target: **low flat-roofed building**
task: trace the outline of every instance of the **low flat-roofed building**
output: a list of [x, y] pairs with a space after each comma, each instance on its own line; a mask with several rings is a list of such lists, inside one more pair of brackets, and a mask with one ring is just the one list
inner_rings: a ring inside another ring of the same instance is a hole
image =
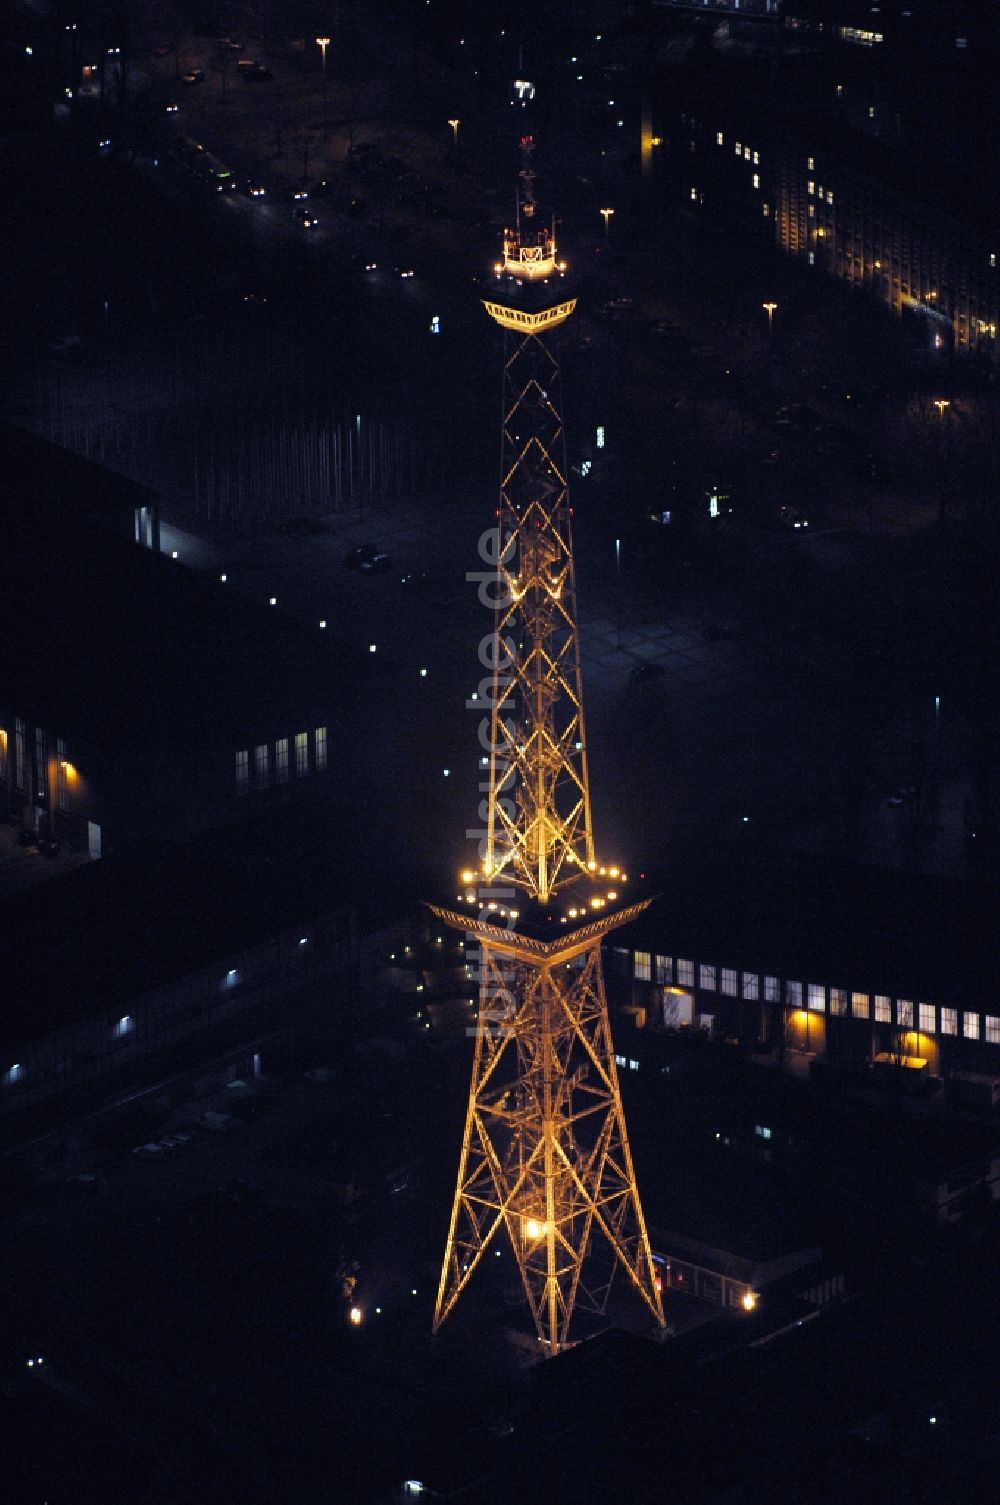
[[[0, 1140], [9, 1147], [109, 1105], [151, 1084], [197, 1072], [208, 1062], [255, 1039], [285, 1037], [307, 1022], [333, 1033], [381, 1000], [369, 985], [397, 942], [408, 908], [404, 895], [382, 885], [359, 897], [355, 877], [356, 834], [346, 813], [320, 821], [305, 807], [288, 807], [260, 820], [217, 829], [182, 844], [158, 843], [89, 864], [13, 896], [0, 907]], [[411, 940], [425, 919], [412, 909]]]
[[64, 515], [67, 521], [95, 525], [157, 552], [160, 546], [160, 518], [159, 495], [152, 489], [102, 465], [14, 425], [0, 422], [0, 473], [4, 478], [4, 501], [0, 515], [0, 535], [11, 509], [53, 510]]
[[[770, 1051], [787, 1066], [819, 1057], [860, 1068], [878, 1060], [924, 1062], [929, 1076], [969, 1073], [1000, 1077], [1000, 1005], [996, 1000], [995, 981], [999, 959], [995, 926], [976, 922], [976, 894], [968, 886], [933, 877], [843, 866], [827, 860], [786, 853], [732, 849], [702, 860], [690, 856], [656, 881], [660, 899], [607, 948], [609, 992], [615, 1004], [643, 1029], [706, 1029], [715, 1036]], [[639, 1059], [638, 1034], [617, 1030], [617, 1048], [625, 1064]]]
[[4, 507], [0, 556], [0, 814], [45, 838], [97, 856], [152, 837], [176, 837], [231, 818], [237, 808], [320, 796], [329, 770], [354, 750], [354, 741], [338, 737], [338, 707], [355, 692], [361, 668], [355, 655], [325, 633], [113, 533], [71, 519], [60, 508], [39, 506], [22, 496]]

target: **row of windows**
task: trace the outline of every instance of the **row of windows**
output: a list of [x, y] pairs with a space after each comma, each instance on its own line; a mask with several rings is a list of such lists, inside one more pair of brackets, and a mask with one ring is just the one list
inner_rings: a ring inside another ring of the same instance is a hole
[[[296, 778], [307, 777], [311, 771], [324, 772], [328, 767], [327, 727], [317, 727], [313, 734], [312, 761], [310, 765], [309, 733], [305, 731], [295, 734], [294, 739], [280, 738], [274, 743], [273, 758], [270, 743], [258, 744], [253, 748], [253, 785], [257, 790], [288, 783], [290, 778], [290, 752], [294, 750], [294, 769]], [[250, 787], [251, 766], [249, 750], [239, 750], [235, 755], [235, 776], [238, 793], [246, 793]]]
[[[784, 985], [784, 1002], [787, 1007], [891, 1024], [928, 1034], [959, 1035], [959, 1027], [964, 1038], [1000, 1044], [1000, 1016], [985, 1015], [982, 1032], [980, 1013], [953, 1008], [899, 998], [895, 999], [895, 1018], [891, 996], [854, 991], [820, 984], [787, 980]], [[633, 975], [637, 980], [698, 989], [748, 1001], [782, 1002], [782, 983], [776, 976], [763, 975], [763, 995], [761, 974], [680, 959], [638, 950], [633, 953]]]
[[[14, 786], [19, 792], [28, 793], [29, 764], [27, 754], [29, 742], [26, 725], [22, 717], [14, 717]], [[47, 799], [49, 774], [47, 737], [43, 727], [34, 727], [34, 797], [41, 802]], [[69, 805], [68, 767], [66, 745], [63, 738], [56, 737], [56, 803], [59, 810], [67, 810]], [[8, 775], [8, 732], [0, 726], [0, 780], [5, 781]]]

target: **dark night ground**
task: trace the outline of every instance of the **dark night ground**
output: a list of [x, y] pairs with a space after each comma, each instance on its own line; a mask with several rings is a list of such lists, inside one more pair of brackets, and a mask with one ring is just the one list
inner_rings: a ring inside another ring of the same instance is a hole
[[[408, 1473], [416, 1439], [441, 1431], [475, 1458], [521, 1449], [524, 1426], [505, 1444], [489, 1428], [523, 1393], [494, 1344], [495, 1369], [483, 1361], [496, 1310], [473, 1303], [436, 1352], [428, 1344], [430, 1274], [437, 1260], [457, 1136], [455, 1116], [426, 1110], [433, 1181], [413, 1207], [387, 1217], [386, 1263], [414, 1273], [421, 1309], [409, 1312], [401, 1285], [380, 1339], [342, 1328], [329, 1272], [341, 1229], [323, 1212], [213, 1204], [188, 1218], [177, 1165], [177, 1196], [158, 1197], [159, 1166], [138, 1167], [134, 1202], [116, 1195], [54, 1214], [22, 1236], [7, 1268], [22, 1325], [43, 1334], [55, 1387], [122, 1418], [121, 1434], [70, 1409], [11, 1402], [22, 1445], [5, 1465], [10, 1500], [34, 1500], [46, 1463], [53, 1466], [49, 1500], [192, 1500], [216, 1501], [361, 1500], [380, 1472], [393, 1482]], [[704, 706], [677, 713], [674, 699], [654, 692], [636, 704], [609, 687], [595, 694], [591, 719], [598, 828], [609, 844], [634, 852], [652, 809], [683, 825], [677, 806], [696, 809], [705, 767], [715, 770], [710, 798], [723, 822], [752, 797], [787, 821], [788, 780], [807, 779], [811, 752], [788, 768], [780, 748], [793, 722], [806, 750], [830, 733], [857, 747], [884, 713], [887, 685], [905, 707], [913, 680], [922, 695], [942, 680], [925, 649], [946, 625], [956, 641], [948, 685], [974, 706], [977, 685], [965, 676], [963, 640], [976, 614], [952, 610], [965, 564], [958, 544], [943, 570], [938, 546], [917, 540], [902, 548], [873, 544], [862, 581], [837, 560], [754, 558], [748, 577], [742, 557], [666, 577], [653, 568], [639, 586], [652, 606], [736, 600], [749, 621], [767, 614], [781, 699], [765, 702], [778, 727], [768, 752], [754, 707], [729, 698], [704, 728]], [[956, 1271], [908, 1273], [893, 1304], [865, 1316], [850, 1341], [811, 1334], [786, 1368], [750, 1358], [729, 1377], [679, 1386], [677, 1440], [671, 1440], [671, 1405], [652, 1392], [634, 1396], [628, 1475], [643, 1478], [645, 1431], [666, 1434], [664, 1470], [683, 1500], [684, 1480], [710, 1468], [714, 1455], [758, 1457], [805, 1446], [818, 1417], [853, 1416], [862, 1372], [876, 1404], [900, 1374], [935, 1377], [955, 1341], [969, 1352], [967, 1372], [952, 1385], [954, 1426], [991, 1391], [991, 1258], [982, 1246]], [[130, 230], [125, 176], [103, 225], [84, 171], [56, 180], [40, 169], [12, 217], [29, 228], [25, 242], [9, 236], [7, 298], [26, 345], [76, 328], [113, 360], [154, 358], [160, 338], [179, 343], [181, 364], [198, 313], [219, 314], [221, 282], [233, 298], [257, 265], [234, 272], [229, 249], [188, 250], [171, 214], [143, 195]], [[441, 407], [460, 400], [474, 434], [495, 420], [493, 352], [484, 341], [473, 358], [452, 366]], [[597, 1465], [596, 1421], [552, 1447], [565, 1471], [546, 1499], [579, 1498], [580, 1485], [618, 1461]], [[465, 820], [455, 809], [469, 792], [464, 774], [411, 832], [424, 852], [444, 851], [457, 850]], [[363, 327], [376, 341], [363, 375], [376, 385], [390, 365], [412, 382], [428, 377], [419, 349], [404, 357], [394, 323]], [[95, 235], [74, 237], [64, 306], [51, 296], [51, 263], [38, 239], [91, 219]], [[604, 538], [580, 517], [581, 594], [594, 605], [606, 579]], [[96, 313], [109, 269], [132, 322], [106, 336]], [[884, 1498], [856, 1460], [850, 1469], [833, 1443], [830, 1476], [850, 1477], [858, 1500]], [[932, 1457], [899, 1500], [948, 1497]], [[540, 1498], [544, 1466], [525, 1444], [518, 1499]], [[790, 1464], [786, 1493], [822, 1500], [816, 1478]], [[416, 749], [399, 740], [393, 753], [404, 769], [427, 733], [424, 717], [415, 719]], [[467, 1065], [452, 1059], [447, 1101], [460, 1103]], [[495, 452], [470, 441], [467, 463], [489, 469]], [[856, 735], [827, 715], [833, 701], [849, 707]], [[352, 304], [335, 298], [328, 307], [343, 334]], [[605, 1390], [584, 1413], [618, 1415]], [[715, 1420], [723, 1410], [736, 1417], [721, 1448]], [[451, 742], [460, 749], [468, 718], [455, 715]], [[412, 1088], [401, 1095], [400, 1115], [409, 1118], [415, 1108]], [[470, 675], [454, 667], [455, 704]], [[38, 219], [55, 198], [60, 222]], [[202, 1156], [197, 1182], [215, 1181]], [[874, 758], [873, 778], [896, 777]], [[149, 315], [150, 269], [159, 310]], [[90, 321], [75, 319], [79, 299], [90, 308]], [[12, 285], [36, 313], [13, 303]]]

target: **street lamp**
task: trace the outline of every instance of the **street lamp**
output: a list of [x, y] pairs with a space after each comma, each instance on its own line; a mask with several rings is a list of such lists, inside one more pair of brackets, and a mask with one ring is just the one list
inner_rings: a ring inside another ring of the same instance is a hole
[[770, 336], [772, 329], [773, 315], [778, 306], [777, 302], [769, 301], [762, 304], [763, 309], [766, 311], [768, 318], [768, 335]]
[[599, 209], [599, 213], [603, 217], [605, 232], [605, 242], [607, 247], [608, 242], [609, 228], [608, 230], [610, 217], [615, 213], [614, 208], [607, 207]]
[[940, 417], [943, 421], [945, 410], [951, 405], [951, 401], [947, 399], [933, 399], [933, 405], [938, 411]]
[[326, 73], [326, 67], [327, 49], [331, 42], [330, 36], [318, 36], [315, 40], [317, 45], [321, 48], [322, 56], [322, 66], [324, 74]]
[[453, 132], [453, 143], [455, 156], [457, 160], [458, 140], [458, 134], [460, 123], [460, 118], [452, 118], [447, 121]]

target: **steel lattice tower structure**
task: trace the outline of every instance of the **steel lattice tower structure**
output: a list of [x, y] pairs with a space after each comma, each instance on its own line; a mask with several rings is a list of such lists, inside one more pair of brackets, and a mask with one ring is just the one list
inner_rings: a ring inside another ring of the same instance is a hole
[[526, 137], [516, 229], [506, 231], [487, 312], [505, 331], [501, 473], [491, 697], [488, 796], [478, 869], [463, 871], [460, 901], [471, 913], [430, 906], [440, 919], [474, 936], [479, 949], [479, 1006], [471, 1084], [455, 1195], [434, 1316], [435, 1332], [448, 1317], [492, 1241], [505, 1232], [516, 1259], [539, 1339], [550, 1354], [566, 1345], [576, 1304], [603, 1313], [619, 1265], [663, 1330], [663, 1310], [631, 1158], [608, 1017], [601, 958], [601, 939], [645, 909], [649, 901], [621, 904], [626, 873], [597, 861], [592, 833], [572, 546], [558, 360], [550, 335], [576, 307], [563, 282], [553, 229], [535, 229], [531, 139]]

